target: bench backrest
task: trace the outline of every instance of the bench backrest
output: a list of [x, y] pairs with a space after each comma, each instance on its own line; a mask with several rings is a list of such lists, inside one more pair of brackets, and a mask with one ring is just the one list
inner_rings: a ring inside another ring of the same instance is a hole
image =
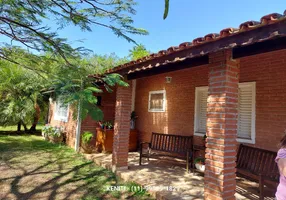
[[[277, 152], [275, 152], [267, 150], [248, 146], [241, 144], [238, 151], [237, 158], [237, 168], [246, 170], [256, 175], [267, 172], [268, 173], [278, 173], [279, 172], [275, 159]], [[275, 180], [279, 180], [279, 175], [269, 175], [268, 178]]]
[[151, 144], [151, 149], [161, 151], [173, 153], [185, 154], [186, 152], [191, 151], [193, 143], [193, 136], [186, 136], [174, 135], [158, 133], [152, 133]]

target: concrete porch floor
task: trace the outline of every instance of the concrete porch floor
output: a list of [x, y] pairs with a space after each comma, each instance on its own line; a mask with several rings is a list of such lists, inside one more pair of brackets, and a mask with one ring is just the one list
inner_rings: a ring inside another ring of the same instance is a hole
[[[143, 165], [139, 166], [139, 152], [130, 152], [128, 160], [129, 162], [129, 170], [118, 170], [116, 173], [119, 177], [125, 181], [135, 182], [143, 187], [148, 188], [148, 192], [155, 198], [160, 200], [167, 199], [172, 199], [193, 200], [204, 199], [204, 181], [203, 174], [197, 173], [195, 175], [191, 173], [187, 173], [185, 167], [185, 162], [174, 159], [160, 159], [162, 160], [152, 159], [148, 162], [146, 158], [143, 159]], [[258, 200], [259, 198], [257, 188], [258, 184], [241, 178], [237, 178], [236, 199], [241, 200], [249, 199], [254, 200]], [[111, 164], [112, 154], [102, 153], [97, 153], [93, 154], [83, 154], [87, 159], [92, 160], [97, 164], [107, 169], [111, 169]], [[168, 185], [173, 188], [167, 189]], [[275, 198], [264, 198], [268, 200]]]

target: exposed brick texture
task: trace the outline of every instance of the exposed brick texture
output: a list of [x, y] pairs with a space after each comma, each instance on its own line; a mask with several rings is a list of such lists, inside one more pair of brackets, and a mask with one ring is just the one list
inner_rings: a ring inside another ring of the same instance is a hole
[[262, 148], [276, 151], [278, 142], [280, 141], [286, 128], [286, 49], [269, 53], [260, 54], [255, 56], [251, 56], [241, 59], [240, 82], [245, 82], [256, 81], [256, 142], [254, 146]]
[[130, 124], [131, 105], [132, 103], [132, 87], [131, 85], [128, 87], [118, 87], [116, 93], [115, 116], [114, 134], [113, 143], [112, 161], [113, 169], [123, 168], [127, 168], [128, 166], [128, 154], [129, 150], [128, 148], [129, 144]]
[[234, 169], [236, 165], [236, 137], [237, 133], [238, 101], [239, 64], [239, 61], [231, 60], [231, 51], [220, 51], [209, 55], [209, 87], [208, 96], [207, 119], [207, 135], [206, 152], [205, 156], [206, 160], [206, 167], [204, 179], [205, 181], [205, 199], [235, 199], [234, 197], [236, 185], [236, 179], [235, 181], [236, 174]]
[[76, 131], [77, 121], [73, 119], [73, 116], [74, 110], [71, 105], [69, 108], [70, 108], [69, 112], [68, 121], [66, 122], [61, 121], [57, 120], [54, 119], [55, 111], [55, 102], [54, 102], [48, 106], [50, 110], [49, 113], [49, 117], [48, 121], [50, 125], [55, 126], [63, 126], [65, 130], [66, 134], [66, 144], [71, 147], [74, 147], [75, 143], [75, 137]]
[[[67, 135], [66, 141], [67, 145], [71, 147], [74, 147], [75, 143], [76, 125], [77, 126], [76, 120], [73, 119], [73, 116], [74, 110], [72, 106], [70, 106], [68, 121], [69, 122], [63, 122], [56, 120], [54, 120], [54, 112], [55, 104], [53, 103], [54, 104], [50, 104], [50, 108], [49, 123], [53, 126], [61, 126], [65, 127]], [[102, 104], [98, 107], [103, 111], [104, 115], [104, 121], [114, 121], [115, 113], [115, 94], [116, 89], [114, 89], [115, 91], [112, 93], [105, 92], [98, 95], [102, 97]], [[87, 118], [82, 121], [81, 132], [89, 131], [95, 133], [96, 129], [99, 125], [98, 123], [89, 116]]]
[[[194, 131], [194, 115], [195, 87], [204, 86], [208, 86], [208, 80], [209, 66], [205, 65], [174, 72], [143, 78], [137, 80], [135, 110], [138, 116], [136, 123], [136, 127], [140, 133], [140, 141], [149, 141], [151, 137], [151, 132], [158, 132], [188, 135], [193, 135]], [[261, 148], [277, 151], [277, 144], [282, 136], [286, 127], [286, 50], [271, 52], [247, 57], [240, 59], [240, 71], [239, 82], [256, 82], [256, 138], [254, 146]], [[167, 105], [167, 111], [164, 113], [152, 113], [148, 112], [148, 101], [149, 91], [158, 90], [166, 89]], [[115, 93], [107, 94], [111, 96], [105, 99], [105, 92], [102, 96], [102, 108], [104, 111], [106, 120], [110, 120], [114, 119], [115, 97]], [[65, 126], [69, 124], [67, 141], [70, 146], [74, 146], [75, 129], [76, 125], [72, 118], [71, 110], [68, 124], [53, 120], [53, 104], [51, 107], [50, 124], [57, 125], [63, 124]], [[172, 82], [168, 85], [165, 80], [166, 76], [172, 76]], [[196, 144], [201, 143], [202, 140], [199, 136], [194, 138]], [[94, 129], [90, 125], [88, 129]], [[199, 154], [204, 155], [201, 151]]]
[[[150, 141], [152, 131], [157, 132], [189, 135], [193, 135], [194, 131], [194, 115], [195, 93], [195, 87], [204, 86], [208, 86], [208, 70], [209, 66], [206, 65], [174, 72], [138, 79], [137, 78], [136, 95], [135, 110], [138, 116], [136, 123], [136, 127], [140, 134], [140, 141]], [[254, 146], [261, 148], [277, 151], [277, 145], [284, 133], [286, 126], [286, 58], [286, 50], [279, 51], [271, 52], [247, 57], [240, 59], [240, 71], [239, 82], [256, 82], [256, 141]], [[156, 113], [148, 112], [148, 105], [149, 91], [161, 90], [166, 89], [167, 109], [165, 113]], [[166, 75], [172, 77], [172, 82], [168, 85], [165, 80]], [[201, 143], [202, 140], [199, 136], [194, 138], [196, 144]], [[199, 154], [203, 155], [203, 151]]]
[[[152, 132], [187, 135], [193, 135], [194, 129], [194, 119], [195, 87], [204, 86], [208, 85], [208, 66], [198, 66], [200, 67], [191, 68], [184, 70], [154, 76], [140, 79], [137, 80], [136, 91], [135, 111], [138, 116], [136, 123], [136, 127], [139, 131], [141, 141], [150, 141]], [[162, 113], [158, 112], [148, 112], [149, 91], [166, 90], [166, 112]], [[171, 83], [166, 83], [165, 77], [168, 76], [172, 77]], [[203, 142], [201, 137], [196, 137], [195, 139], [197, 143]]]

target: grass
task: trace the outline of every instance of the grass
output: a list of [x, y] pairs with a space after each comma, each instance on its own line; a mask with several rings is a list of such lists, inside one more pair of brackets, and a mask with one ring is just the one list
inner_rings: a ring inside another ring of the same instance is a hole
[[[7, 126], [3, 127], [5, 126], [0, 126], [0, 131], [17, 131], [17, 126]], [[40, 130], [45, 126], [43, 125], [37, 125], [36, 129], [39, 130]], [[22, 125], [22, 131], [24, 129]], [[30, 126], [26, 126], [29, 128], [30, 128]]]
[[[151, 199], [150, 195], [143, 191], [133, 192], [132, 188], [137, 185], [130, 183], [123, 183], [110, 171], [96, 165], [91, 161], [86, 160], [82, 155], [76, 153], [70, 148], [66, 146], [53, 144], [44, 141], [41, 137], [33, 135], [14, 136], [4, 135], [0, 135], [0, 199], [78, 199], [86, 200], [107, 199]], [[110, 186], [122, 186], [120, 191], [112, 191]]]

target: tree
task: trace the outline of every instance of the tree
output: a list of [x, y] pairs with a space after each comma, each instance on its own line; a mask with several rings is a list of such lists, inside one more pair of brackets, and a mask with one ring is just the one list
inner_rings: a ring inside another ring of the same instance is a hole
[[57, 75], [54, 79], [51, 86], [54, 90], [54, 92], [58, 97], [60, 96], [65, 99], [65, 103], [70, 103], [77, 112], [79, 102], [81, 105], [81, 110], [80, 115], [83, 120], [87, 115], [91, 116], [95, 120], [102, 120], [103, 114], [96, 104], [97, 102], [97, 97], [93, 94], [98, 93], [102, 93], [103, 91], [112, 92], [114, 87], [117, 85], [122, 86], [128, 86], [128, 84], [124, 82], [122, 76], [118, 74], [103, 74], [105, 70], [112, 68], [125, 61], [127, 59], [120, 59], [113, 54], [103, 56], [95, 55], [90, 58], [79, 60], [74, 64], [78, 66], [76, 69], [72, 68], [65, 68], [55, 67], [56, 70], [53, 73]]
[[[102, 111], [96, 106], [97, 98], [93, 95], [107, 89], [110, 93], [116, 84], [127, 86], [122, 80], [121, 76], [117, 74], [101, 75], [104, 71], [124, 62], [126, 62], [126, 59], [120, 59], [114, 54], [101, 56], [99, 55], [94, 55], [83, 59], [73, 60], [72, 66], [78, 67], [66, 67], [64, 59], [60, 58], [54, 60], [50, 59], [50, 54], [42, 55], [40, 64], [37, 69], [40, 73], [23, 68], [16, 64], [4, 60], [0, 60], [0, 95], [1, 99], [0, 106], [0, 125], [5, 126], [19, 124], [19, 130], [22, 124], [27, 131], [26, 124], [32, 124], [29, 131], [34, 131], [41, 115], [47, 106], [47, 96], [43, 95], [43, 91], [49, 90], [53, 90], [56, 96], [61, 96], [76, 109], [80, 100], [82, 105], [81, 113], [81, 117], [84, 118], [89, 115], [96, 120], [101, 120], [103, 115]], [[29, 58], [34, 56], [27, 51], [17, 48], [13, 51], [25, 56], [19, 56], [13, 57], [13, 62], [18, 62], [26, 66], [32, 66], [33, 64]], [[89, 77], [90, 74], [98, 74], [98, 77]]]
[[136, 60], [143, 57], [148, 56], [150, 53], [151, 52], [147, 50], [144, 45], [140, 44], [136, 46], [135, 46], [130, 50], [129, 51], [129, 58], [132, 60]]
[[[80, 47], [75, 49], [70, 46], [66, 38], [60, 38], [58, 35], [46, 22], [50, 20], [54, 21], [58, 25], [57, 29], [61, 29], [70, 24], [80, 28], [83, 31], [92, 31], [92, 26], [99, 26], [107, 28], [114, 32], [118, 36], [123, 38], [130, 42], [136, 42], [128, 35], [133, 34], [139, 34], [146, 35], [147, 31], [143, 29], [132, 26], [133, 22], [131, 16], [136, 13], [134, 7], [136, 4], [134, 0], [51, 0], [2, 0], [0, 3], [0, 33], [2, 36], [10, 39], [11, 43], [0, 43], [0, 57], [14, 63], [12, 58], [14, 51], [14, 47], [20, 44], [33, 52], [49, 52], [54, 59], [60, 57], [70, 66], [72, 63], [71, 59], [77, 58], [87, 52], [84, 48]], [[38, 62], [41, 57], [37, 57], [38, 54], [34, 54], [34, 62]]]
[[44, 85], [43, 79], [36, 74], [26, 69], [24, 69], [16, 65], [2, 60], [0, 63], [0, 95], [1, 99], [0, 106], [0, 123], [2, 126], [18, 124], [18, 131], [20, 131], [22, 124], [27, 132], [28, 129], [26, 124], [33, 124], [30, 130], [35, 130], [36, 125], [39, 119], [40, 109], [41, 111], [40, 105], [44, 106], [40, 93], [40, 89], [45, 86]]

